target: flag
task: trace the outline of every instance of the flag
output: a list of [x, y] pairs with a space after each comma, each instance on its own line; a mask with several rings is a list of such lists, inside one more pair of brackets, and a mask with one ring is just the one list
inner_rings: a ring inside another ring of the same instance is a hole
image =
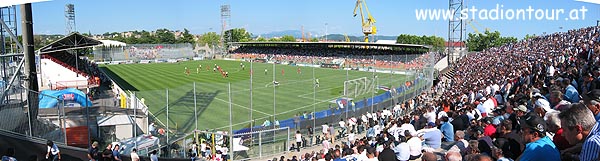
[[389, 87], [385, 86], [379, 86], [378, 88], [385, 91], [389, 91], [391, 89]]
[[338, 104], [338, 106], [341, 110], [342, 109], [347, 105], [347, 99], [341, 98], [340, 98], [336, 100], [336, 104]]

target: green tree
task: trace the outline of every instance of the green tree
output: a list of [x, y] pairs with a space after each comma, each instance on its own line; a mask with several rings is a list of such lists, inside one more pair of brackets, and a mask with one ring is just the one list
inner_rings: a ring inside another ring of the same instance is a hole
[[312, 38], [311, 37], [310, 42], [318, 42], [319, 41], [318, 38]]
[[281, 37], [280, 40], [280, 41], [285, 42], [296, 42], [296, 38], [295, 40], [294, 36], [290, 35], [285, 35]]
[[258, 42], [265, 42], [268, 40], [263, 37], [260, 37], [255, 40]]
[[525, 34], [524, 40], [527, 40], [528, 39], [537, 37], [538, 36], [534, 34], [532, 35], [527, 34], [526, 36]]
[[509, 43], [513, 43], [517, 41], [517, 39], [513, 37], [501, 37], [501, 36], [500, 32], [496, 31], [492, 32], [488, 31], [485, 31], [485, 33], [470, 33], [468, 34], [468, 38], [466, 42], [466, 46], [468, 47], [469, 51], [480, 51], [493, 47], [498, 47], [505, 44]]
[[207, 45], [205, 44], [212, 45], [217, 45], [219, 43], [220, 37], [216, 32], [209, 32], [202, 34], [199, 39], [198, 43], [202, 46]]
[[167, 29], [159, 29], [156, 31], [156, 35], [160, 43], [172, 44], [176, 43], [176, 38], [174, 34], [169, 30]]
[[279, 38], [271, 38], [267, 40], [270, 42], [279, 42], [282, 40]]
[[445, 39], [441, 37], [433, 36], [424, 36], [426, 35], [420, 36], [404, 34], [402, 34], [397, 37], [397, 42], [395, 43], [406, 44], [413, 44], [424, 45], [428, 45], [432, 46], [435, 50], [443, 50], [445, 43]]
[[150, 32], [143, 30], [138, 34], [140, 34], [139, 39], [139, 43], [146, 44], [158, 44], [159, 42], [158, 38], [150, 33]]
[[235, 28], [233, 29], [232, 29], [225, 31], [224, 35], [224, 39], [225, 43], [234, 42], [249, 42], [247, 41], [251, 40], [251, 33], [247, 32], [244, 28]]
[[189, 43], [193, 45], [195, 44], [194, 37], [195, 36], [191, 34], [190, 35], [189, 30], [188, 30], [184, 28], [184, 30], [182, 34], [182, 37], [177, 40], [178, 43]]

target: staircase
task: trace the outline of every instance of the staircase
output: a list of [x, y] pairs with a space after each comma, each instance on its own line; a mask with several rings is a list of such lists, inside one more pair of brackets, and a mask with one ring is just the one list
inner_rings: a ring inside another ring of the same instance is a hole
[[453, 67], [447, 67], [449, 68], [448, 71], [446, 71], [443, 75], [443, 79], [453, 79], [454, 77], [455, 72], [455, 68]]

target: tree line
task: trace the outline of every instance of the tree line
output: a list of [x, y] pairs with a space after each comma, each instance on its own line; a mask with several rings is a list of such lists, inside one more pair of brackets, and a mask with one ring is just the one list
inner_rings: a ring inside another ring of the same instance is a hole
[[178, 38], [175, 34], [175, 32], [167, 29], [158, 29], [152, 33], [144, 30], [140, 31], [131, 31], [131, 35], [125, 36], [123, 34], [115, 32], [101, 34], [108, 39], [123, 42], [129, 44], [168, 44], [187, 43], [196, 44], [195, 40], [194, 35], [190, 34], [189, 30], [185, 29], [182, 31], [180, 36]]
[[421, 36], [404, 34], [402, 34], [397, 37], [396, 43], [403, 44], [411, 44], [424, 45], [428, 45], [432, 47], [432, 49], [440, 51], [444, 49], [445, 45], [445, 39], [441, 37], [433, 36], [424, 36], [426, 35]]

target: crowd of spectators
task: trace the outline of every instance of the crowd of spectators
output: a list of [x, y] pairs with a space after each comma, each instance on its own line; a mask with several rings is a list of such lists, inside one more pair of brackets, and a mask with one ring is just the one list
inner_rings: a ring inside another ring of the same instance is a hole
[[[501, 161], [514, 160], [538, 160], [542, 161], [565, 160], [591, 161], [600, 159], [600, 79], [600, 27], [588, 27], [564, 32], [540, 36], [471, 54], [455, 63], [452, 67], [457, 72], [448, 79], [442, 81], [428, 93], [420, 96], [424, 102], [414, 104], [409, 102], [397, 105], [398, 109], [415, 110], [407, 115], [395, 115], [394, 108], [391, 112], [380, 111], [366, 115], [368, 120], [364, 122], [366, 130], [366, 137], [358, 138], [350, 134], [340, 145], [332, 146], [332, 139], [323, 131], [322, 151], [306, 153], [287, 160], [383, 160], [387, 161], [420, 159], [428, 161], [433, 160], [497, 160]], [[349, 133], [361, 134], [359, 127], [357, 131], [350, 130]]]
[[356, 68], [365, 68], [374, 66], [377, 68], [384, 68], [388, 69], [392, 68], [399, 69], [410, 69], [408, 70], [422, 69], [425, 65], [434, 63], [441, 59], [443, 55], [436, 53], [406, 53], [399, 51], [380, 49], [361, 49], [339, 48], [328, 48], [324, 49], [320, 48], [283, 47], [258, 47], [242, 46], [230, 52], [233, 59], [258, 59], [273, 60], [279, 62], [292, 62], [298, 64], [329, 64], [341, 61], [335, 61], [341, 59], [347, 67]]

